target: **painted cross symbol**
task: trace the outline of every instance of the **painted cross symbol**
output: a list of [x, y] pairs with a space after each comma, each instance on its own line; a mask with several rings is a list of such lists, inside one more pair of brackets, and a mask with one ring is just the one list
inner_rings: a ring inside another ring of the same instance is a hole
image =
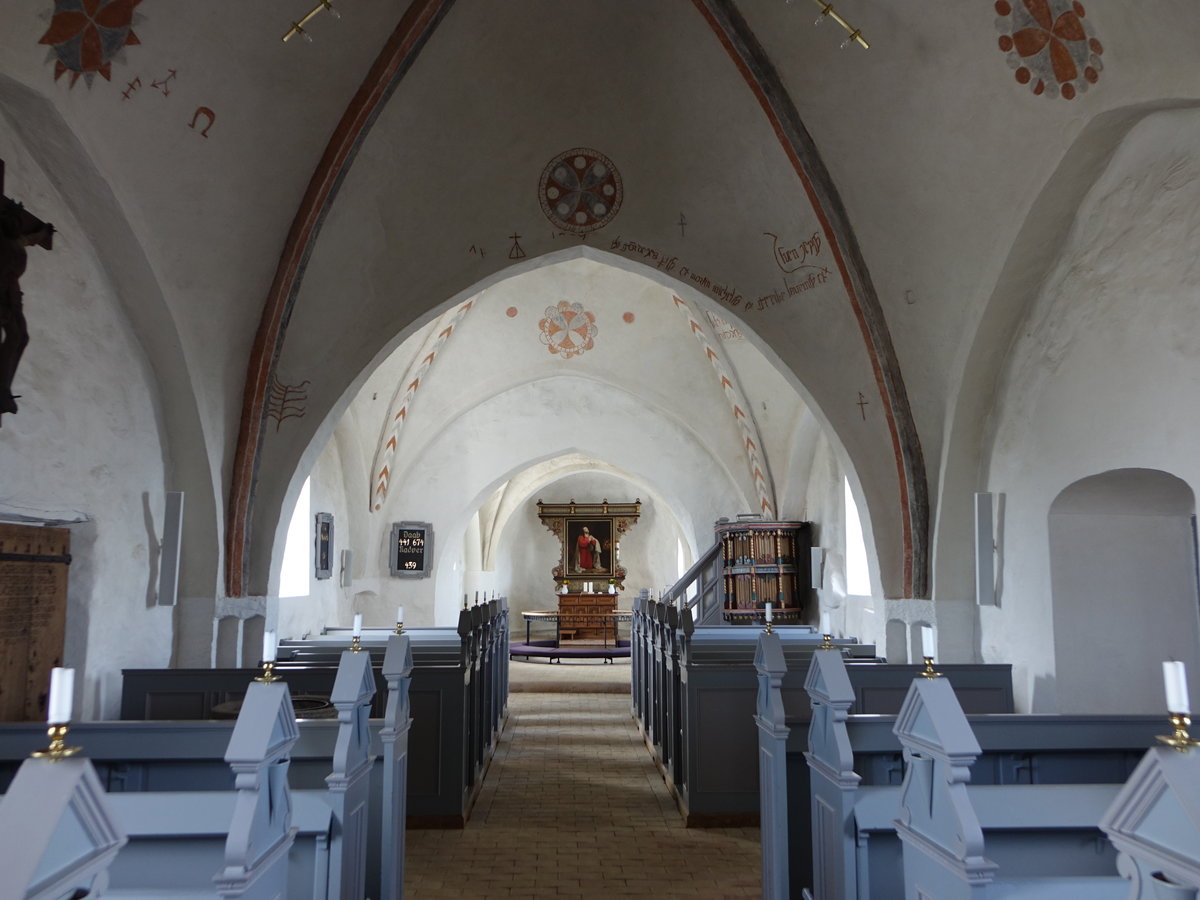
[[122, 92], [123, 98], [126, 100], [130, 99], [131, 94], [141, 87], [140, 77], [136, 77], [127, 84], [126, 90]]
[[681, 212], [678, 224], [681, 230], [681, 237], [685, 237], [685, 228], [687, 224], [686, 219], [683, 213]]
[[526, 253], [520, 246], [518, 241], [521, 236], [515, 232], [508, 237], [513, 240], [513, 245], [508, 255], [508, 259], [518, 259], [526, 257]]
[[860, 391], [858, 394], [858, 400], [856, 404], [859, 407], [864, 422], [866, 418], [865, 413], [865, 407], [870, 404], [865, 398], [864, 394]]

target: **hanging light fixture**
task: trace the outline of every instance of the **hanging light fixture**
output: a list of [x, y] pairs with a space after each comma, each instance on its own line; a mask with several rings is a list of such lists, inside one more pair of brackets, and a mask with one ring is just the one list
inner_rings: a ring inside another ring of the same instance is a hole
[[341, 19], [340, 12], [333, 6], [331, 0], [321, 0], [317, 5], [298, 21], [293, 21], [288, 31], [283, 35], [282, 40], [286, 42], [295, 36], [299, 35], [307, 42], [312, 43], [312, 36], [302, 27], [323, 10], [329, 12], [334, 19]]
[[831, 18], [844, 28], [848, 35], [840, 45], [840, 49], [845, 49], [853, 43], [857, 43], [865, 49], [869, 49], [870, 45], [863, 36], [860, 29], [855, 28], [842, 17], [834, 8], [833, 4], [824, 0], [813, 0], [822, 9], [814, 24], [819, 25], [823, 23], [826, 18]]

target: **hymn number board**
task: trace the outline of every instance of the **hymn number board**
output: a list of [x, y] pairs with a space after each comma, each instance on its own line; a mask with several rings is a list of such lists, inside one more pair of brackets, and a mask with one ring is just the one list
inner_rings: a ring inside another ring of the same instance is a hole
[[429, 576], [429, 564], [431, 559], [433, 534], [431, 524], [422, 522], [397, 522], [392, 525], [390, 549], [390, 569], [393, 576], [425, 577]]

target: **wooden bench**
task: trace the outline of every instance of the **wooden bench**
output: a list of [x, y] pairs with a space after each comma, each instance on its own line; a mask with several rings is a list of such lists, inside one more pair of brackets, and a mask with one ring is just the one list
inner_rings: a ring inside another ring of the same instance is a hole
[[[760, 629], [740, 626], [693, 626], [690, 610], [641, 599], [635, 601], [633, 636], [633, 710], [645, 739], [688, 826], [755, 825], [760, 822], [760, 762], [754, 720], [757, 677], [754, 662]], [[875, 659], [875, 648], [844, 637], [833, 642], [854, 659], [856, 690], [862, 709], [896, 712], [915, 667], [888, 666]], [[788, 663], [781, 687], [788, 710], [799, 718], [808, 717], [809, 706], [803, 683], [809, 660], [823, 639], [812, 626], [783, 626], [775, 628]], [[1012, 710], [1011, 667], [1002, 665], [955, 666], [955, 682], [971, 692], [979, 709]], [[807, 858], [806, 846], [799, 848]]]
[[[340, 721], [315, 723], [326, 742], [324, 757], [303, 756], [310, 776], [320, 767], [321, 777], [308, 779], [321, 790], [295, 790], [291, 782], [302, 731], [297, 725], [285, 682], [251, 683], [237, 723], [86, 723], [73, 729], [73, 739], [88, 748], [93, 737], [106, 756], [99, 769], [121, 774], [120, 787], [175, 786], [175, 790], [108, 792], [105, 805], [129, 841], [109, 870], [114, 889], [106, 897], [215, 898], [214, 873], [230, 869], [229, 858], [253, 861], [253, 853], [278, 842], [280, 857], [286, 857], [287, 897], [337, 898], [395, 897], [403, 879], [404, 823], [409, 715], [406, 686], [413, 666], [407, 637], [393, 636], [382, 664], [389, 687], [388, 710], [372, 746], [366, 718], [375, 688], [368, 654], [343, 653], [332, 697]], [[146, 741], [147, 731], [157, 738], [169, 735], [167, 759], [153, 760], [154, 740]], [[291, 829], [283, 829], [279, 816], [291, 809]], [[91, 760], [84, 761], [98, 788], [100, 781]], [[235, 890], [240, 873], [226, 871]], [[253, 850], [238, 850], [237, 835]], [[216, 755], [212, 745], [223, 738], [225, 745]], [[258, 882], [261, 871], [245, 876]], [[382, 744], [382, 759], [374, 758]]]
[[[809, 886], [817, 896], [842, 898], [903, 897], [899, 841], [894, 826], [904, 768], [903, 749], [895, 732], [896, 716], [852, 714], [857, 695], [850, 682], [856, 668], [831, 651], [816, 654], [805, 681], [811, 700], [811, 724], [792, 718], [790, 709], [780, 719], [781, 700], [770, 700], [784, 664], [765, 636], [760, 645], [760, 746], [768, 761], [772, 790], [787, 798], [786, 808], [775, 808], [763, 824], [764, 884], [773, 886], [768, 896], [797, 896]], [[983, 748], [972, 770], [972, 792], [1025, 784], [1058, 785], [1069, 795], [1077, 784], [1095, 782], [1108, 787], [1079, 793], [1109, 798], [1131, 771], [1161, 725], [1154, 717], [986, 714], [967, 717]], [[1101, 837], [1092, 820], [1074, 837], [1065, 825], [1049, 830], [1065, 843], [1096, 847]], [[800, 870], [784, 848], [809, 841], [813, 869]], [[1001, 818], [985, 816], [986, 824], [997, 823], [994, 847], [1002, 849], [1010, 843]], [[1113, 872], [1113, 852], [1104, 847], [1106, 872]], [[1020, 851], [1032, 867], [1038, 852], [1027, 848]], [[1049, 838], [1039, 844], [1017, 835], [1015, 841], [1049, 847]], [[939, 670], [952, 673], [954, 666], [938, 665]], [[948, 683], [958, 690], [951, 673]], [[1093, 800], [1088, 816], [1097, 808]]]
[[940, 900], [1029, 900], [1040, 895], [1065, 900], [1125, 900], [1129, 885], [1116, 871], [1115, 854], [1098, 829], [1099, 820], [1117, 795], [1118, 785], [1013, 785], [986, 787], [969, 786], [972, 765], [983, 751], [948, 681], [941, 678], [916, 678], [898, 716], [894, 730], [904, 749], [906, 763], [895, 828], [902, 845], [902, 879], [912, 897], [922, 893]]
[[[414, 664], [409, 693], [413, 722], [409, 743], [407, 818], [409, 827], [463, 827], [468, 819], [507, 715], [508, 685], [507, 605], [500, 600], [462, 611], [458, 629], [407, 629]], [[123, 777], [135, 782], [128, 789], [195, 787], [204, 779], [219, 779], [223, 785], [229, 775], [219, 764], [220, 728], [209, 739], [199, 722], [193, 729], [193, 772], [185, 758], [168, 765], [178, 751], [167, 745], [172, 726], [185, 733], [193, 720], [212, 716], [214, 707], [240, 699], [247, 683], [259, 672], [254, 669], [126, 669], [122, 700], [123, 719], [173, 719], [173, 725], [147, 731], [149, 741], [160, 732], [164, 740], [147, 763], [134, 765], [126, 775], [112, 768], [101, 774], [114, 785]], [[337, 660], [348, 641], [348, 631], [336, 631], [302, 641], [283, 641], [276, 670], [296, 693], [327, 697], [333, 686]], [[293, 766], [295, 787], [320, 789], [332, 747], [331, 731], [317, 721], [305, 721]], [[388, 690], [381, 667], [390, 632], [366, 631], [361, 645], [370, 657], [377, 690], [370, 714], [382, 718]], [[5, 748], [6, 727], [0, 725], [0, 783], [4, 777], [4, 760], [14, 758]], [[115, 765], [131, 750], [113, 747]], [[372, 774], [378, 790], [380, 773]], [[140, 773], [149, 772], [153, 786]], [[97, 757], [98, 766], [109, 757]]]

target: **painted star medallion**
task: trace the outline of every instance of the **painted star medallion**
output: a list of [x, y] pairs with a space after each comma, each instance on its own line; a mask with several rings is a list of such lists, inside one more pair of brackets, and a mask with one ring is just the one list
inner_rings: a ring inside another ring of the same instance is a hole
[[610, 159], [597, 151], [585, 148], [576, 148], [559, 154], [547, 164], [542, 173], [539, 185], [539, 200], [544, 214], [560, 230], [585, 235], [608, 224], [618, 212], [623, 199], [622, 178]]
[[1077, 0], [997, 0], [994, 5], [997, 15], [996, 26], [1000, 33], [999, 47], [1004, 52], [1018, 82], [1029, 86], [1034, 94], [1071, 100], [1097, 82], [1102, 68], [1103, 45], [1095, 36], [1083, 5]]
[[70, 71], [71, 88], [82, 75], [90, 88], [96, 73], [111, 81], [111, 62], [121, 54], [125, 46], [141, 44], [132, 28], [135, 9], [143, 0], [55, 0], [55, 7], [48, 30], [38, 42], [50, 46], [55, 63], [55, 80]]
[[571, 303], [567, 301], [560, 301], [556, 306], [548, 307], [545, 312], [545, 317], [539, 321], [540, 339], [548, 348], [550, 352], [567, 359], [581, 354], [594, 347], [594, 339], [598, 331], [593, 313], [585, 311], [580, 303]]

